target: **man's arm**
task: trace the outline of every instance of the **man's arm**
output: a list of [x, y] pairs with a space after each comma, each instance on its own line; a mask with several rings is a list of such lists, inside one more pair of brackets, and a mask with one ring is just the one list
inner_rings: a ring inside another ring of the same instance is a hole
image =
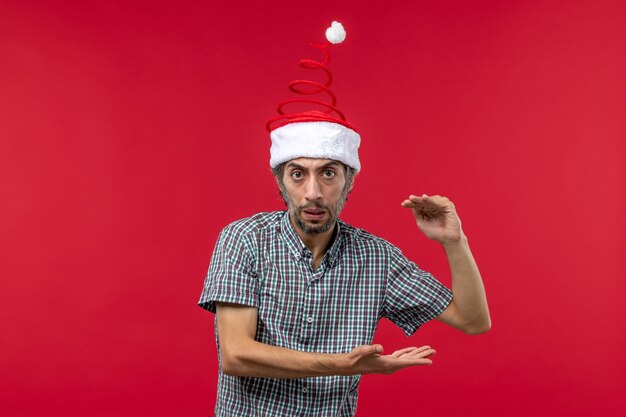
[[435, 354], [434, 350], [428, 346], [407, 348], [399, 350], [390, 355], [382, 355], [382, 345], [367, 345], [355, 347], [351, 352], [343, 354], [328, 354], [304, 352], [265, 344], [255, 341], [258, 313], [257, 308], [233, 304], [217, 303], [216, 307], [217, 327], [223, 372], [227, 375], [270, 378], [298, 378], [337, 375], [349, 375], [374, 373], [389, 374], [407, 367], [432, 364], [429, 357]]
[[483, 282], [479, 271], [468, 244], [468, 240], [461, 227], [461, 223], [453, 203], [445, 197], [424, 195], [420, 197], [412, 195], [407, 199], [403, 201], [402, 206], [412, 210], [419, 228], [430, 239], [440, 242], [446, 253], [452, 276], [452, 286], [453, 300], [437, 319], [453, 327], [470, 334], [477, 334], [487, 332], [491, 326], [489, 311]]

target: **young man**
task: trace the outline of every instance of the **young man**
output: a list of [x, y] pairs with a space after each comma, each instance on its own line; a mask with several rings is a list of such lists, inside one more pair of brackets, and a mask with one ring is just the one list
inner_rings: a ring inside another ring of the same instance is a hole
[[288, 210], [258, 214], [231, 224], [222, 231], [215, 248], [200, 301], [202, 307], [214, 313], [220, 365], [216, 416], [351, 416], [355, 414], [360, 376], [369, 373], [389, 374], [403, 368], [430, 364], [435, 351], [430, 346], [410, 347], [385, 355], [381, 345], [371, 345], [378, 322], [383, 317], [395, 323], [409, 336], [433, 317], [468, 334], [485, 333], [491, 325], [483, 284], [453, 203], [443, 196], [411, 195], [400, 204], [413, 212], [419, 229], [430, 239], [440, 243], [446, 252], [452, 274], [452, 292], [403, 256], [399, 249], [381, 239], [338, 219], [360, 166], [357, 152], [361, 138], [343, 117], [335, 118], [319, 111], [285, 114], [279, 110], [280, 118], [287, 118], [270, 130], [272, 143], [270, 164]]

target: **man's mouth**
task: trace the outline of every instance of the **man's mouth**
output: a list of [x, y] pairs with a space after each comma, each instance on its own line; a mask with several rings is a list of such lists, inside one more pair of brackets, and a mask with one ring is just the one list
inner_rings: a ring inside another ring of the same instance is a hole
[[326, 212], [325, 210], [316, 208], [306, 208], [308, 209], [303, 209], [303, 213], [306, 218], [313, 220], [318, 220], [322, 218]]

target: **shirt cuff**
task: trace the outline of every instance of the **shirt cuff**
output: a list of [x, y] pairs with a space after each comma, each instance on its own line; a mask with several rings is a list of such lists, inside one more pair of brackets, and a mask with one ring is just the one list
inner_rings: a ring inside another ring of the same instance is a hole
[[452, 292], [447, 288], [443, 286], [442, 291], [437, 299], [437, 302], [426, 306], [421, 312], [417, 320], [406, 321], [398, 326], [407, 336], [411, 336], [424, 324], [440, 315], [449, 305], [452, 300]]
[[198, 303], [200, 307], [210, 312], [215, 313], [216, 309], [216, 303], [219, 302], [244, 305], [258, 308], [259, 304], [257, 294], [246, 292], [223, 292], [217, 289], [213, 289], [205, 293], [203, 293]]

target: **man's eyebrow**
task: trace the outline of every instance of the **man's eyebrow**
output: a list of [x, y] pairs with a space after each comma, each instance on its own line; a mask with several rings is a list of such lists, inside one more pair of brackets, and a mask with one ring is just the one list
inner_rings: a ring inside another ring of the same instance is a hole
[[303, 166], [293, 162], [289, 162], [287, 165], [287, 168], [294, 168], [304, 170], [306, 169]]
[[323, 169], [331, 167], [340, 167], [340, 165], [339, 163], [335, 161], [332, 161], [327, 163], [323, 165], [322, 165], [321, 169]]
[[[342, 166], [336, 161], [331, 161], [329, 162], [324, 164], [318, 168], [316, 169], [321, 170], [326, 169], [330, 167], [338, 167]], [[308, 169], [301, 165], [294, 162], [291, 162], [287, 163], [286, 168], [293, 168], [302, 170], [307, 171]]]

